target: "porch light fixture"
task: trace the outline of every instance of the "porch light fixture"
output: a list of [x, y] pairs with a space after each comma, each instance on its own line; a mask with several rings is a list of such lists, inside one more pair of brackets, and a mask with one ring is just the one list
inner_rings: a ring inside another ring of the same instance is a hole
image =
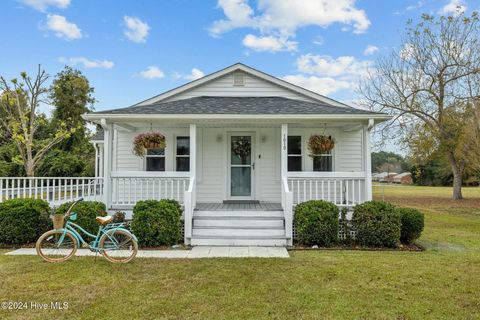
[[218, 143], [222, 142], [223, 138], [222, 134], [217, 134], [216, 139], [216, 140]]
[[261, 135], [260, 139], [261, 143], [265, 143], [267, 139], [266, 136], [267, 135]]

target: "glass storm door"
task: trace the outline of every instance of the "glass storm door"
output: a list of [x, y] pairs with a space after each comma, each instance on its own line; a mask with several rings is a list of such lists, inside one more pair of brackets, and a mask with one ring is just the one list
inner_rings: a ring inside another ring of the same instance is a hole
[[253, 193], [252, 187], [254, 164], [252, 155], [253, 143], [252, 135], [230, 135], [230, 197], [238, 199], [252, 199]]

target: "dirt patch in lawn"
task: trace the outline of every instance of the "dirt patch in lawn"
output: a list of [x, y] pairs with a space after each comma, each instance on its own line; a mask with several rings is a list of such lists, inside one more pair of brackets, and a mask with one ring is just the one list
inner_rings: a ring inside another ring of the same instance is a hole
[[[480, 199], [476, 198], [457, 200], [439, 197], [403, 197], [389, 196], [385, 197], [385, 201], [387, 201], [400, 206], [409, 206], [427, 208], [451, 207], [460, 208], [475, 208], [478, 213], [480, 213]], [[381, 197], [377, 197], [378, 200], [381, 200]]]

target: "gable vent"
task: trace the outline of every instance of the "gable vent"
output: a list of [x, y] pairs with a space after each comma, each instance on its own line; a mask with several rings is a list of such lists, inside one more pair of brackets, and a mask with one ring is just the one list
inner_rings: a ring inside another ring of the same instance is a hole
[[237, 71], [233, 73], [233, 85], [236, 86], [244, 86], [245, 84], [245, 75], [243, 72]]

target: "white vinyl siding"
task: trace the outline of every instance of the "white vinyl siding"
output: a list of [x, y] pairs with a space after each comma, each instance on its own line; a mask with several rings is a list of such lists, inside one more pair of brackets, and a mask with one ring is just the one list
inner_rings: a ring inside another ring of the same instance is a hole
[[[281, 197], [280, 188], [280, 127], [258, 128], [203, 128], [197, 124], [197, 202], [221, 202], [227, 199], [227, 193], [229, 185], [227, 178], [227, 164], [228, 132], [233, 131], [253, 132], [255, 139], [255, 199], [262, 201], [279, 202]], [[333, 171], [354, 172], [362, 171], [363, 155], [363, 134], [361, 129], [353, 131], [345, 131], [340, 128], [327, 128], [325, 134], [332, 135], [336, 143], [333, 152]], [[114, 145], [114, 160], [113, 171], [133, 172], [145, 171], [144, 159], [133, 155], [132, 150], [132, 143], [136, 134], [150, 130], [149, 126], [134, 132], [116, 130]], [[175, 171], [175, 140], [177, 136], [189, 136], [189, 130], [186, 126], [181, 128], [167, 128], [153, 125], [153, 130], [163, 133], [166, 137], [166, 171]], [[307, 141], [311, 134], [322, 134], [324, 129], [320, 126], [315, 128], [295, 128], [289, 125], [289, 135], [302, 135], [302, 171], [313, 171], [313, 159], [308, 156]]]
[[240, 96], [247, 97], [258, 96], [256, 97], [276, 96], [313, 102], [317, 102], [317, 101], [294, 91], [284, 88], [272, 83], [249, 74], [244, 73], [244, 85], [240, 86], [239, 85], [235, 86], [233, 82], [233, 72], [194, 88], [178, 94], [162, 101], [163, 102], [185, 99], [201, 96]]

